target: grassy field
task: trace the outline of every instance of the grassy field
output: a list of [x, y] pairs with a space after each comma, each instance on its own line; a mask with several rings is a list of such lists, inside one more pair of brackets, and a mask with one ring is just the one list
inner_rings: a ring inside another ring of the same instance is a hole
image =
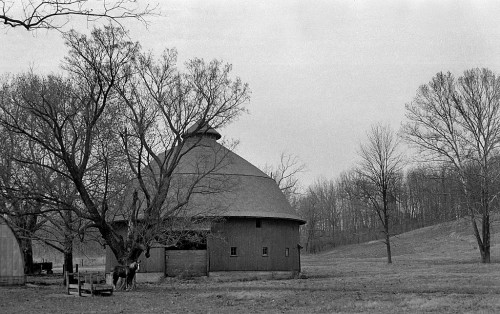
[[[384, 244], [376, 242], [343, 247], [321, 254], [303, 256], [303, 278], [285, 280], [233, 281], [217, 282], [209, 278], [201, 278], [189, 280], [166, 279], [161, 283], [139, 285], [137, 290], [130, 292], [117, 292], [111, 297], [82, 298], [65, 295], [63, 287], [58, 284], [59, 280], [53, 277], [52, 281], [38, 278], [30, 278], [32, 284], [18, 288], [0, 288], [0, 312], [5, 313], [226, 313], [419, 313], [427, 312], [444, 313], [500, 313], [500, 234], [495, 233], [492, 242], [493, 263], [486, 265], [479, 263], [479, 256], [467, 223], [462, 221], [417, 230], [394, 238], [394, 264], [386, 264]], [[499, 227], [495, 222], [493, 231]]]

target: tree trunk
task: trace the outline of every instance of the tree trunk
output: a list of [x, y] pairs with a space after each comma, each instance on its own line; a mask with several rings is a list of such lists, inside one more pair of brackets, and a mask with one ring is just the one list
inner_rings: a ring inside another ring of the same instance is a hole
[[[65, 238], [63, 250], [64, 260], [64, 268], [67, 273], [72, 273], [74, 272], [73, 265], [73, 236], [69, 235], [66, 235]], [[70, 274], [69, 278], [70, 284], [73, 280], [74, 276]], [[63, 281], [65, 285], [66, 283], [66, 277], [65, 275]]]
[[481, 255], [481, 259], [482, 263], [490, 263], [490, 247], [488, 246], [482, 246], [481, 248], [480, 246]]
[[331, 235], [332, 243], [334, 248], [336, 247], [335, 242], [336, 239], [335, 234], [335, 224], [333, 223], [331, 223], [332, 231]]
[[24, 273], [27, 274], [33, 274], [34, 271], [33, 266], [34, 262], [33, 260], [33, 256], [32, 239], [26, 237], [22, 237], [20, 240], [20, 245], [23, 252], [24, 262]]
[[[489, 236], [490, 238], [489, 231], [489, 217], [488, 215], [488, 220], [486, 225], [485, 218], [484, 216], [483, 219], [482, 225], [483, 229], [483, 239], [481, 239], [481, 234], [480, 236], [479, 232], [475, 219], [472, 215], [471, 220], [471, 221], [475, 237], [478, 244], [478, 247], [480, 251], [482, 264], [483, 263], [490, 263], [490, 241]], [[487, 236], [488, 237], [484, 238], [486, 234]]]
[[[387, 260], [388, 264], [391, 264], [392, 262], [392, 258], [390, 242], [390, 237], [388, 225], [384, 226], [386, 248], [387, 252]], [[387, 222], [387, 217], [386, 220]]]
[[[74, 269], [73, 268], [73, 256], [72, 251], [70, 252], [64, 252], [64, 268], [67, 273], [73, 273]], [[63, 283], [65, 286], [66, 284], [66, 278], [70, 278], [69, 279], [70, 284], [72, 282], [74, 277], [73, 275], [69, 275], [68, 277], [64, 276]]]
[[482, 263], [490, 263], [490, 218], [489, 213], [490, 209], [489, 204], [490, 199], [489, 188], [488, 172], [487, 161], [485, 161], [485, 165], [483, 171], [483, 181], [481, 197], [482, 197], [482, 239], [483, 245], [481, 249], [481, 253]]
[[483, 239], [482, 244], [480, 247], [482, 262], [483, 263], [490, 263], [490, 228], [489, 213], [484, 213], [482, 219], [482, 229]]
[[385, 190], [383, 193], [384, 210], [383, 208], [384, 220], [384, 226], [385, 238], [387, 254], [387, 260], [388, 264], [392, 264], [392, 258], [390, 242], [389, 223], [389, 214], [388, 209], [387, 194]]
[[64, 262], [65, 268], [67, 272], [72, 273], [73, 271], [73, 249], [71, 244], [71, 246], [67, 246], [67, 244], [65, 244], [64, 255]]

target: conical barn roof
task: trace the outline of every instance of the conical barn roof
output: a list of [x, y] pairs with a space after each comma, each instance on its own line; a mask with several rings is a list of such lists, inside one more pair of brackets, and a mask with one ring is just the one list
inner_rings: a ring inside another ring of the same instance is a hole
[[[238, 155], [216, 141], [221, 136], [218, 132], [209, 127], [207, 129], [201, 128], [197, 134], [190, 133], [187, 138], [186, 147], [190, 147], [190, 151], [182, 158], [175, 171], [173, 187], [165, 206], [164, 214], [168, 216], [168, 204], [175, 204], [175, 198], [185, 192], [187, 186], [202, 174], [204, 177], [195, 189], [183, 213], [187, 216], [196, 215], [234, 217], [273, 218], [295, 220], [302, 224], [304, 220], [293, 210], [274, 180], [256, 167]], [[157, 168], [153, 166], [153, 174]], [[180, 189], [175, 189], [176, 184]]]
[[[228, 187], [216, 193], [194, 194], [190, 203], [190, 208], [194, 211], [211, 208], [219, 208], [219, 213], [226, 217], [246, 217], [290, 219], [305, 223], [293, 210], [274, 180], [256, 167], [238, 155], [211, 139], [203, 139], [198, 146], [188, 154], [182, 164], [194, 165], [199, 156], [215, 154], [224, 156], [223, 165], [208, 176], [209, 180], [217, 179], [224, 181], [223, 186]], [[193, 171], [181, 166], [175, 175], [186, 176], [193, 175]]]

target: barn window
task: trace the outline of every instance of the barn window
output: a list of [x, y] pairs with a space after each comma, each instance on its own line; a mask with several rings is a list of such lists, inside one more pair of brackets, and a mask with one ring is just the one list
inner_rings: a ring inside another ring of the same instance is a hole
[[237, 256], [237, 247], [231, 247], [230, 250], [230, 256]]
[[262, 250], [262, 256], [267, 257], [268, 255], [268, 247], [263, 247]]
[[256, 219], [256, 228], [261, 228], [261, 219]]
[[289, 257], [289, 248], [285, 248], [285, 256], [288, 257]]

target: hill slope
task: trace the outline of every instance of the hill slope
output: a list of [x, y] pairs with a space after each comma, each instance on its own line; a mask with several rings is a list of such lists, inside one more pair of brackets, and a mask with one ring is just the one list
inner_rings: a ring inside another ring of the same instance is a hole
[[[430, 259], [464, 261], [480, 261], [480, 255], [469, 218], [463, 218], [458, 220], [444, 223], [419, 229], [392, 237], [391, 244], [392, 255], [395, 260], [418, 259]], [[386, 258], [386, 249], [385, 244], [381, 241], [371, 241], [371, 242], [354, 245], [342, 246], [329, 251], [317, 254], [317, 258], [350, 258], [363, 259]], [[492, 262], [500, 262], [500, 219], [496, 217], [491, 226], [491, 252]], [[305, 260], [316, 259], [311, 256], [304, 256]]]

